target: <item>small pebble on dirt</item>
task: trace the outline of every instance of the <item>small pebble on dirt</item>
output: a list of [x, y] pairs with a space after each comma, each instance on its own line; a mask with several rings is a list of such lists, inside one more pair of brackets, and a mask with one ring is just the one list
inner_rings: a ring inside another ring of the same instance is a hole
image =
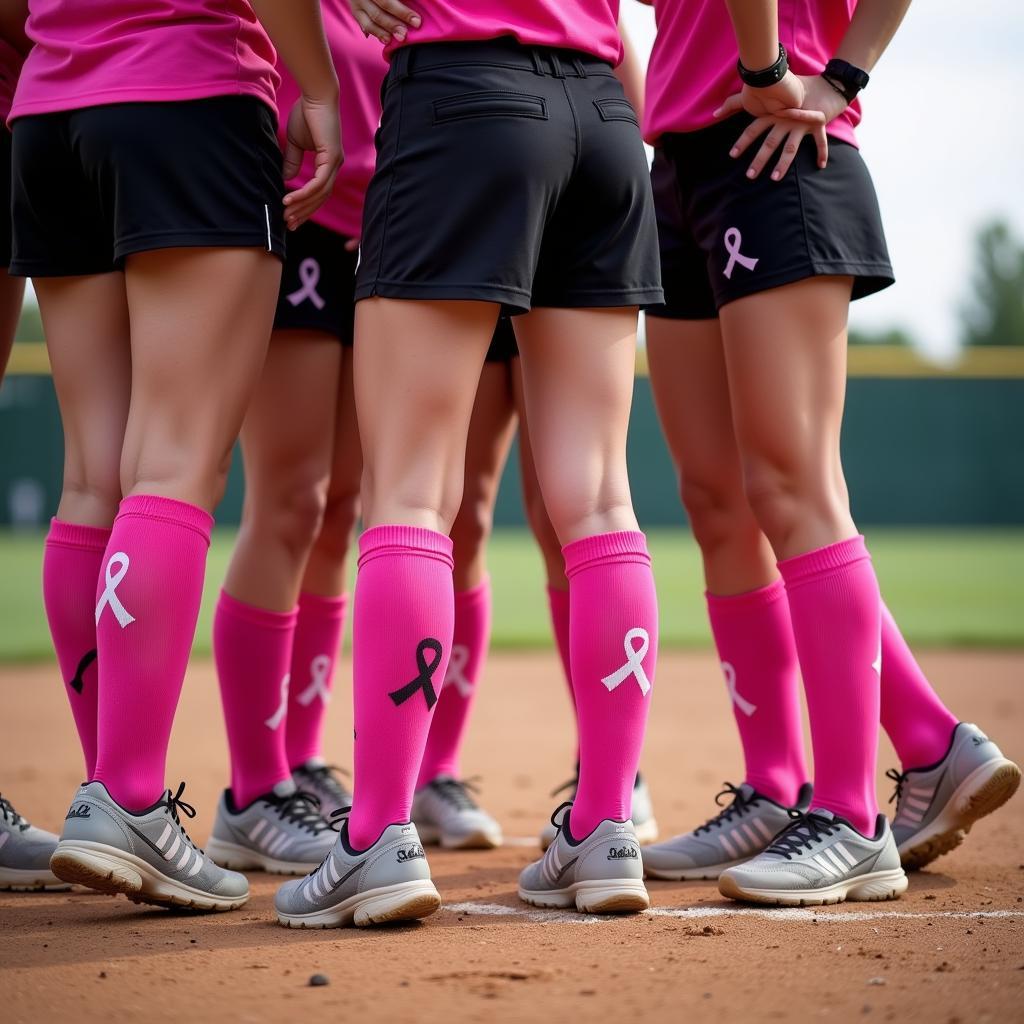
[[881, 986], [886, 984], [886, 978], [879, 976], [873, 977], [868, 980], [867, 984], [871, 986]]
[[936, 896], [933, 894], [926, 894], [923, 898], [925, 899], [923, 900], [931, 901], [936, 899]]
[[107, 975], [105, 971], [100, 971], [98, 975], [99, 979], [104, 979], [108, 976]]
[[320, 973], [317, 973], [310, 976], [308, 983], [309, 987], [317, 987], [326, 986], [330, 984], [329, 978], [325, 975]]

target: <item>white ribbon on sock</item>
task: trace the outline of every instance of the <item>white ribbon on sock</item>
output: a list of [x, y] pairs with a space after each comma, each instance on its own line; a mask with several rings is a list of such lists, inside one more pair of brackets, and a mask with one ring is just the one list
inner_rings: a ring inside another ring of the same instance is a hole
[[[122, 629], [126, 628], [129, 624], [135, 621], [135, 617], [127, 611], [116, 594], [116, 588], [124, 578], [129, 568], [130, 562], [128, 555], [123, 552], [115, 552], [108, 561], [105, 570], [105, 588], [98, 602], [95, 613], [95, 621], [98, 626], [103, 609], [109, 606]], [[116, 572], [112, 571], [115, 565], [118, 567]]]
[[[626, 632], [624, 639], [624, 648], [627, 658], [626, 663], [612, 674], [602, 678], [602, 682], [610, 692], [616, 688], [630, 677], [634, 677], [644, 696], [651, 690], [651, 684], [645, 673], [642, 662], [650, 647], [650, 638], [648, 632], [639, 626]], [[635, 650], [632, 642], [639, 638], [642, 644]]]
[[748, 717], [752, 716], [757, 710], [757, 706], [744, 698], [738, 693], [736, 672], [734, 666], [726, 661], [722, 661], [721, 665], [730, 698], [735, 705]]
[[330, 695], [328, 687], [331, 665], [331, 658], [324, 653], [313, 658], [310, 664], [310, 683], [296, 698], [297, 702], [307, 708], [317, 696], [325, 706], [329, 703]]
[[276, 730], [284, 719], [287, 712], [288, 696], [290, 678], [290, 674], [286, 674], [283, 678], [280, 685], [280, 702], [278, 708], [270, 718], [266, 719], [264, 724], [271, 730]]
[[465, 670], [468, 665], [470, 654], [470, 650], [468, 646], [461, 644], [455, 644], [452, 648], [448, 668], [443, 683], [442, 689], [449, 686], [455, 686], [461, 696], [468, 699], [473, 691], [473, 684], [465, 677]]

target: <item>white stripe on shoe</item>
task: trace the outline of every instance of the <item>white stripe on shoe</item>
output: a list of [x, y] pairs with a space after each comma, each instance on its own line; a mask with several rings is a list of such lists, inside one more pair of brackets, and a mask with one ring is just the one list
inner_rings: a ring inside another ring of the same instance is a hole
[[248, 834], [249, 839], [255, 841], [261, 833], [266, 828], [267, 824], [266, 819], [259, 819]]
[[845, 847], [842, 842], [836, 842], [831, 849], [837, 851], [842, 858], [847, 862], [850, 867], [855, 866], [857, 862], [856, 860]]
[[166, 844], [173, 831], [172, 826], [169, 822], [167, 822], [161, 835], [157, 841], [156, 844], [159, 850], [163, 851]]
[[756, 829], [760, 831], [762, 837], [765, 842], [770, 842], [774, 837], [762, 820], [758, 818], [753, 818], [752, 823]]
[[177, 870], [182, 870], [189, 861], [192, 853], [191, 849], [186, 845], [182, 856], [176, 865]]
[[840, 873], [845, 873], [847, 867], [830, 848], [823, 851], [823, 856], [825, 857], [836, 866]]
[[759, 836], [755, 834], [749, 825], [744, 822], [740, 827], [742, 828], [745, 834], [750, 840], [754, 848], [762, 845], [762, 842]]
[[815, 854], [810, 860], [829, 878], [838, 878], [840, 873], [827, 861], [822, 858], [820, 854]]
[[739, 853], [733, 846], [726, 834], [722, 833], [719, 837], [719, 841], [729, 856], [729, 858], [735, 860], [739, 858]]
[[174, 841], [168, 849], [163, 854], [164, 858], [169, 861], [175, 856], [182, 843], [180, 836], [175, 836]]

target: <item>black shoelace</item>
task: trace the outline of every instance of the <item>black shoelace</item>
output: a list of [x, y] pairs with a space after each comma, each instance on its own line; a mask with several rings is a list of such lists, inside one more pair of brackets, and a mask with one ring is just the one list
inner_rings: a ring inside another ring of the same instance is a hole
[[893, 781], [895, 785], [894, 791], [889, 799], [889, 803], [896, 801], [898, 806], [900, 798], [902, 797], [904, 785], [908, 777], [908, 773], [901, 773], [897, 768], [891, 768], [886, 771], [886, 777]]
[[328, 825], [330, 829], [336, 832], [340, 832], [345, 822], [351, 814], [352, 806], [346, 806], [338, 808], [331, 813]]
[[783, 856], [788, 860], [804, 849], [810, 850], [814, 845], [835, 832], [837, 828], [836, 823], [831, 819], [810, 811], [803, 813], [790, 811], [793, 822], [766, 848], [765, 853], [773, 853]]
[[478, 791], [476, 778], [461, 780], [450, 778], [435, 779], [429, 785], [439, 796], [458, 810], [479, 810], [478, 806], [469, 793]]
[[551, 824], [560, 832], [562, 827], [568, 816], [569, 811], [567, 810], [565, 814], [559, 820], [555, 820], [564, 809], [569, 809], [573, 806], [573, 801], [569, 800], [561, 803], [555, 808], [550, 817]]
[[550, 794], [553, 798], [563, 792], [570, 791], [574, 793], [578, 787], [579, 781], [579, 766], [577, 762], [576, 771], [573, 777], [553, 789]]
[[193, 806], [181, 798], [185, 788], [185, 782], [181, 781], [176, 793], [172, 794], [170, 788], [166, 792], [163, 802], [168, 808], [172, 818], [179, 827], [183, 836], [195, 850], [199, 850], [186, 831], [179, 815], [179, 811], [190, 818], [194, 818], [197, 812]]
[[302, 790], [296, 790], [295, 792], [270, 805], [277, 810], [280, 819], [294, 824], [314, 835], [327, 830], [330, 826], [320, 811], [320, 800], [315, 794]]
[[326, 791], [332, 799], [339, 803], [343, 803], [351, 799], [351, 794], [341, 782], [337, 779], [335, 774], [348, 775], [346, 770], [334, 765], [324, 765], [320, 766], [303, 766], [297, 770], [296, 774], [306, 776], [310, 783]]
[[5, 821], [9, 821], [13, 827], [17, 828], [23, 832], [29, 828], [29, 822], [22, 817], [15, 809], [9, 800], [0, 795], [0, 815]]
[[722, 784], [726, 787], [715, 796], [715, 805], [722, 806], [721, 801], [722, 797], [731, 795], [733, 799], [729, 805], [716, 815], [694, 830], [695, 835], [705, 831], [709, 832], [713, 829], [731, 822], [733, 817], [740, 818], [754, 807], [758, 802], [758, 796], [747, 797], [741, 789], [726, 781]]

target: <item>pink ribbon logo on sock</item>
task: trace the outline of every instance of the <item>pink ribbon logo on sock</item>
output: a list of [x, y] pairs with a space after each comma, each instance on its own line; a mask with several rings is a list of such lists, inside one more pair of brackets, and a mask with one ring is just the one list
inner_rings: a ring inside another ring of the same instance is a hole
[[[128, 555], [123, 552], [115, 552], [108, 561], [105, 570], [105, 588], [96, 607], [95, 616], [95, 621], [98, 626], [104, 608], [109, 606], [122, 629], [135, 621], [135, 617], [127, 611], [116, 594], [116, 589], [125, 577], [129, 568], [130, 562]], [[113, 572], [116, 565], [117, 571]]]
[[[650, 647], [650, 640], [648, 632], [639, 626], [626, 632], [624, 639], [624, 648], [627, 659], [626, 663], [614, 673], [602, 678], [602, 683], [611, 692], [632, 676], [636, 681], [644, 697], [651, 690], [651, 683], [645, 673], [642, 662]], [[634, 648], [633, 641], [639, 639], [641, 642], [639, 648]]]
[[442, 685], [442, 689], [453, 685], [464, 699], [468, 699], [473, 691], [473, 684], [466, 678], [465, 673], [470, 657], [470, 650], [468, 646], [461, 644], [455, 644], [452, 648], [448, 668]]
[[280, 725], [284, 719], [287, 712], [288, 695], [290, 680], [290, 674], [286, 674], [283, 678], [280, 685], [280, 700], [278, 708], [272, 716], [266, 720], [264, 724], [272, 731], [276, 730]]
[[297, 702], [307, 708], [315, 698], [319, 697], [325, 706], [329, 703], [330, 695], [328, 684], [331, 667], [331, 658], [324, 653], [313, 658], [310, 665], [310, 671], [311, 679], [309, 684], [296, 698]]
[[757, 710], [756, 706], [741, 696], [737, 689], [737, 678], [735, 668], [730, 662], [722, 661], [721, 666], [731, 701], [748, 717], [752, 716]]
[[757, 258], [748, 257], [739, 252], [742, 244], [742, 235], [737, 227], [729, 227], [724, 234], [724, 244], [729, 256], [729, 260], [723, 272], [726, 277], [730, 280], [736, 263], [753, 272], [759, 260]]
[[316, 288], [320, 278], [320, 266], [316, 259], [310, 257], [302, 260], [298, 269], [301, 287], [285, 297], [292, 306], [296, 307], [308, 298], [317, 310], [322, 310], [326, 304]]

